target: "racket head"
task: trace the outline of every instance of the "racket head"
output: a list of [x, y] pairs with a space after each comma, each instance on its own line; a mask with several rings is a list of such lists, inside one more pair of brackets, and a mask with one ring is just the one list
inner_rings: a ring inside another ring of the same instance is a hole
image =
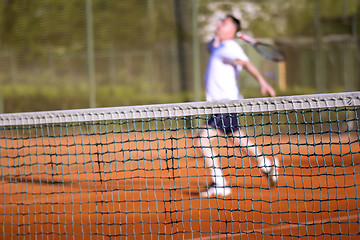
[[278, 62], [285, 61], [286, 59], [286, 57], [283, 51], [282, 50], [270, 45], [264, 43], [258, 42], [254, 44], [253, 45], [257, 52], [266, 58], [270, 60]]

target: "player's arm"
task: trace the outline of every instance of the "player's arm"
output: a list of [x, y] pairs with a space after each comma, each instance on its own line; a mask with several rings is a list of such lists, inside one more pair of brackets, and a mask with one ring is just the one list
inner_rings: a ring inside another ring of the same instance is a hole
[[220, 44], [220, 40], [218, 36], [215, 36], [207, 45], [207, 49], [209, 53], [211, 53], [213, 48], [215, 47], [215, 48], [219, 46]]
[[245, 61], [237, 59], [235, 62], [240, 65], [246, 70], [258, 81], [260, 88], [260, 90], [263, 96], [267, 96], [265, 95], [268, 94], [272, 97], [276, 96], [275, 90], [270, 86], [257, 69], [250, 61]]

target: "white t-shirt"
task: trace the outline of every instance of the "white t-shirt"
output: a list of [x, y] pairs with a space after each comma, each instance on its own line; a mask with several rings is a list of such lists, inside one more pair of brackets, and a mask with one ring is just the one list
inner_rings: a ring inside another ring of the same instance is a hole
[[240, 65], [235, 64], [234, 60], [239, 59], [239, 60], [248, 61], [248, 58], [241, 47], [233, 40], [226, 40], [228, 41], [221, 42], [220, 45], [216, 47], [212, 46], [212, 41], [210, 44], [209, 49], [211, 54], [209, 60], [205, 76], [206, 101], [232, 100], [241, 99], [242, 95], [240, 94], [238, 85], [237, 80], [238, 75], [242, 68]]

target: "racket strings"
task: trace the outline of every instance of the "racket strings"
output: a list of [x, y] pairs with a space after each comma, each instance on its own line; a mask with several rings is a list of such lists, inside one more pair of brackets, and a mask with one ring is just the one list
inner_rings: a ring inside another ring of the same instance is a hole
[[257, 51], [262, 55], [267, 58], [274, 61], [283, 61], [285, 60], [285, 56], [283, 52], [281, 50], [266, 44], [260, 43], [259, 43], [254, 46]]

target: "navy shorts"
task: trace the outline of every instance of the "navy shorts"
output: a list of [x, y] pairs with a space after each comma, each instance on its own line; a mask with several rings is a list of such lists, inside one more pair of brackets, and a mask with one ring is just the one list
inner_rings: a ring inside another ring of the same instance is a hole
[[236, 113], [227, 113], [225, 114], [220, 114], [212, 115], [208, 121], [208, 126], [212, 127], [213, 128], [218, 129], [224, 133], [227, 134], [229, 134], [240, 130], [240, 126], [238, 116]]

